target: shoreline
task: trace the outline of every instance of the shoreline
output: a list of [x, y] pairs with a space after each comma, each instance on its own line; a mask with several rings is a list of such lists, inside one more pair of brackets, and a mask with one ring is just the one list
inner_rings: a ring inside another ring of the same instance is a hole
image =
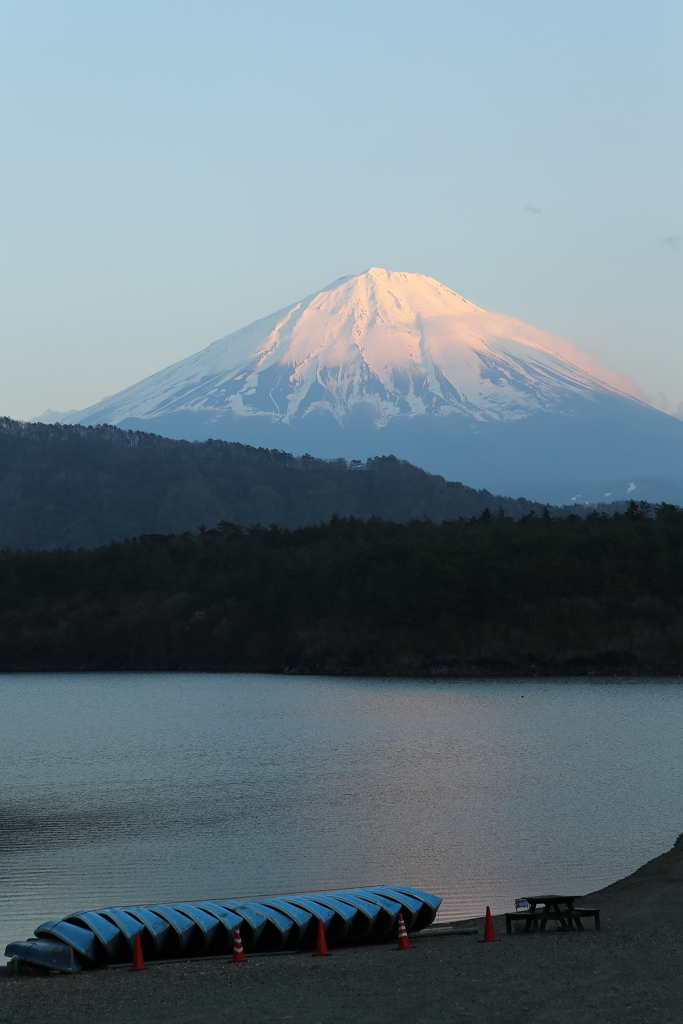
[[0, 676], [41, 675], [244, 675], [330, 678], [405, 679], [425, 680], [514, 679], [555, 679], [634, 680], [648, 678], [683, 680], [683, 666], [673, 666], [662, 668], [643, 666], [607, 671], [603, 668], [590, 666], [581, 671], [574, 665], [559, 666], [533, 665], [513, 670], [495, 665], [486, 669], [470, 665], [448, 665], [412, 670], [402, 665], [389, 666], [379, 669], [375, 667], [341, 667], [337, 669], [326, 667], [285, 666], [281, 668], [257, 667], [168, 667], [152, 668], [148, 666], [112, 668], [89, 667], [85, 666], [48, 668], [4, 667], [0, 665]]
[[[683, 997], [679, 954], [683, 935], [683, 833], [667, 852], [646, 863], [630, 875], [582, 898], [585, 904], [601, 909], [602, 929], [597, 933], [587, 922], [585, 932], [553, 932], [506, 935], [503, 914], [493, 917], [499, 943], [482, 945], [476, 936], [448, 935], [412, 938], [415, 949], [398, 954], [391, 945], [333, 948], [328, 959], [298, 953], [274, 957], [255, 957], [238, 966], [227, 960], [176, 962], [133, 975], [123, 970], [90, 971], [74, 975], [18, 976], [0, 968], [0, 1020], [17, 1024], [113, 1024], [120, 1021], [212, 1024], [233, 1019], [262, 1022], [295, 1021], [299, 1024], [404, 1024], [438, 1024], [496, 1018], [509, 1024], [541, 1024], [542, 1020], [570, 1024], [587, 1015], [597, 1024], [679, 1024]], [[483, 916], [458, 922], [458, 927], [483, 929]]]

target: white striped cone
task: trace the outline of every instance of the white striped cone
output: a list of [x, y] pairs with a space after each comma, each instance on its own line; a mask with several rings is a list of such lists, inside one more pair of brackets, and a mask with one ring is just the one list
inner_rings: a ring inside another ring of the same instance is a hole
[[402, 913], [399, 913], [398, 918], [398, 943], [397, 950], [401, 950], [413, 948], [410, 943]]
[[234, 962], [244, 962], [246, 959], [244, 952], [239, 925], [236, 925], [234, 931], [233, 954], [232, 958]]

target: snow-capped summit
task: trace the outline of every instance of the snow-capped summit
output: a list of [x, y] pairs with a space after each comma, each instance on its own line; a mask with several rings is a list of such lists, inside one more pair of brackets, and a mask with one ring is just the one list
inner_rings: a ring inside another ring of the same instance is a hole
[[396, 417], [463, 415], [477, 420], [518, 418], [551, 407], [568, 392], [611, 391], [638, 397], [633, 382], [600, 368], [594, 360], [569, 343], [503, 315], [482, 310], [431, 277], [372, 268], [361, 275], [342, 278], [321, 291], [244, 328], [73, 417], [73, 421], [118, 423], [129, 417], [155, 419], [179, 412], [219, 416], [224, 413], [288, 423], [316, 412], [327, 412], [342, 425], [355, 406], [364, 405], [377, 427]]
[[[63, 417], [63, 422], [112, 423], [190, 439], [219, 437], [320, 455], [355, 457], [391, 453], [446, 476], [493, 488], [525, 486], [532, 497], [535, 484], [554, 478], [565, 491], [580, 490], [582, 480], [597, 478], [596, 488], [619, 489], [618, 476], [663, 475], [656, 461], [683, 466], [683, 450], [661, 450], [662, 436], [683, 440], [683, 424], [648, 407], [633, 380], [602, 368], [574, 345], [508, 316], [479, 308], [430, 276], [372, 268], [362, 274], [341, 278], [317, 293], [259, 320], [82, 412]], [[652, 444], [661, 447], [653, 462]]]

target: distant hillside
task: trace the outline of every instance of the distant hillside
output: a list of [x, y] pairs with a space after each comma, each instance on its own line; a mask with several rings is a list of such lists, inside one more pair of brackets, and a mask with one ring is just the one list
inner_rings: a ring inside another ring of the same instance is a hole
[[101, 426], [28, 424], [0, 418], [0, 547], [47, 549], [65, 546], [91, 548], [116, 540], [148, 534], [176, 534], [227, 521], [246, 526], [259, 523], [291, 528], [328, 521], [332, 515], [366, 518], [374, 516], [398, 522], [427, 517], [435, 522], [476, 515], [486, 508], [502, 508], [513, 518], [542, 510], [541, 504], [496, 495], [449, 481], [390, 456], [369, 459], [364, 464], [337, 460], [329, 461], [223, 441], [192, 442], [172, 440], [148, 433]]

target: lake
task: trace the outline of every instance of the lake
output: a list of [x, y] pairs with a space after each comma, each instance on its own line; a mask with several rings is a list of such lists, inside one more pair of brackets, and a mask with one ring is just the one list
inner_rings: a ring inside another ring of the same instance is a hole
[[7, 941], [27, 938], [43, 920], [106, 905], [235, 897], [395, 882], [421, 887], [444, 896], [441, 918], [452, 919], [511, 909], [515, 897], [553, 890], [583, 894], [614, 881], [670, 847], [683, 828], [683, 687], [679, 680], [408, 680], [245, 675], [126, 674], [0, 675], [0, 955]]

